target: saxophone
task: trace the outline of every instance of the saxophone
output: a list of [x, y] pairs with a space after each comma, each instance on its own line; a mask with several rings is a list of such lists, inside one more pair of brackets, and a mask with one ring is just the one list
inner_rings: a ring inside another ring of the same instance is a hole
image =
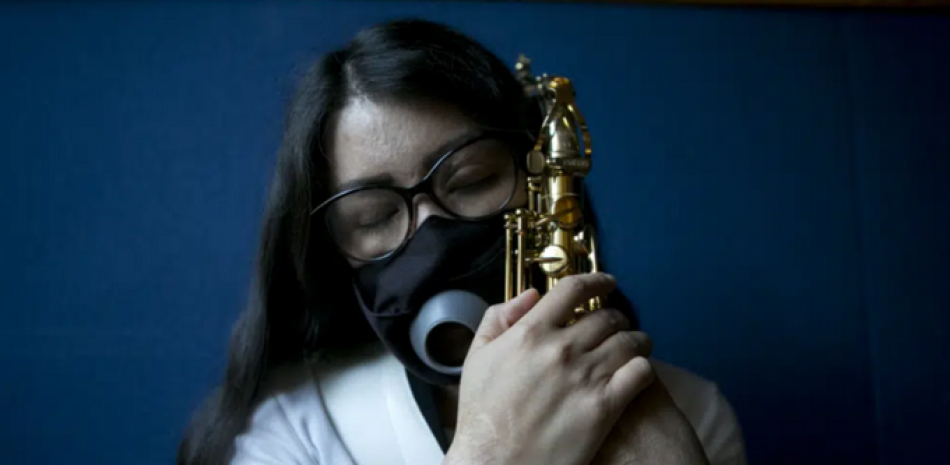
[[[569, 79], [562, 77], [532, 76], [529, 59], [521, 56], [516, 64], [516, 75], [530, 98], [539, 102], [544, 119], [534, 146], [525, 158], [527, 205], [504, 215], [506, 249], [505, 274], [505, 301], [509, 301], [529, 287], [533, 287], [543, 295], [566, 276], [599, 271], [594, 228], [584, 217], [583, 181], [591, 167], [591, 144], [585, 121], [574, 102], [574, 89]], [[489, 304], [475, 293], [461, 290], [446, 290], [432, 297], [423, 304], [410, 327], [410, 343], [419, 360], [431, 370], [445, 375], [460, 376], [462, 368], [461, 364], [446, 364], [430, 353], [427, 341], [436, 328], [447, 323], [454, 323], [469, 329], [474, 335]], [[586, 313], [602, 307], [599, 296], [576, 308], [571, 324]]]
[[[506, 250], [507, 254], [505, 296], [507, 302], [533, 285], [542, 295], [555, 286], [560, 279], [573, 274], [599, 272], [594, 227], [585, 222], [584, 213], [583, 183], [591, 168], [591, 142], [586, 123], [575, 102], [575, 90], [570, 80], [562, 76], [532, 75], [530, 61], [522, 55], [515, 65], [516, 75], [530, 97], [539, 101], [544, 119], [534, 147], [526, 156], [526, 180], [527, 206], [505, 215]], [[577, 317], [602, 307], [600, 297], [591, 300], [575, 310]]]

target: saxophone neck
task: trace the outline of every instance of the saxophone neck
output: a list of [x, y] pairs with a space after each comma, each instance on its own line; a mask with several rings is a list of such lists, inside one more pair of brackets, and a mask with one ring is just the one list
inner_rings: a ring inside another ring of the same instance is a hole
[[535, 152], [544, 154], [545, 164], [547, 168], [562, 174], [582, 177], [587, 175], [591, 168], [591, 144], [586, 122], [575, 102], [575, 91], [571, 81], [563, 77], [545, 77], [543, 84], [547, 112], [534, 148]]
[[[583, 215], [583, 180], [591, 169], [591, 145], [586, 123], [575, 102], [575, 91], [572, 81], [566, 77], [545, 75], [536, 76], [531, 72], [531, 61], [521, 55], [515, 67], [516, 74], [528, 97], [538, 102], [543, 118], [534, 147], [527, 155], [527, 206], [516, 210], [506, 218], [508, 262], [506, 266], [506, 294], [509, 299], [524, 290], [524, 286], [536, 277], [547, 282], [542, 288], [551, 289], [564, 276], [597, 270], [596, 258], [590, 255], [594, 248], [592, 227], [586, 224]], [[599, 307], [599, 300], [595, 299], [584, 309], [589, 310]]]

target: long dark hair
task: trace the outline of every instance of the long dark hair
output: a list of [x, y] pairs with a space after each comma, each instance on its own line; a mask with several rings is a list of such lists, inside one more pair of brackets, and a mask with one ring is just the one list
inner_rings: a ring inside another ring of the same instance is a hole
[[334, 114], [353, 97], [401, 101], [422, 99], [450, 105], [479, 124], [493, 128], [536, 131], [541, 120], [507, 65], [477, 42], [445, 26], [422, 20], [399, 20], [362, 30], [348, 45], [321, 58], [305, 73], [289, 107], [275, 174], [263, 226], [251, 299], [232, 332], [225, 379], [194, 417], [178, 450], [177, 463], [184, 465], [224, 464], [232, 457], [234, 439], [245, 428], [255, 403], [259, 400], [261, 384], [274, 367], [300, 360], [315, 351], [365, 343], [375, 338], [348, 292], [333, 291], [350, 287], [340, 269], [349, 265], [328, 245], [323, 228], [310, 225], [309, 210], [330, 194], [322, 177], [326, 172], [324, 134]]

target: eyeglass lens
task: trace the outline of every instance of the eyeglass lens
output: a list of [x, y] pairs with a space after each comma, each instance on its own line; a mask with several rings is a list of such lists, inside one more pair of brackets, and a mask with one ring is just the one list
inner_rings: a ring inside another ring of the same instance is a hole
[[[445, 159], [432, 174], [432, 192], [435, 201], [450, 214], [467, 219], [477, 219], [497, 213], [507, 205], [517, 184], [517, 170], [509, 145], [503, 141], [494, 139], [483, 139], [461, 148]], [[382, 257], [401, 246], [411, 232], [412, 215], [410, 202], [394, 189], [382, 187], [355, 191], [338, 199], [328, 206], [326, 219], [331, 235], [341, 249], [353, 258], [368, 260]]]

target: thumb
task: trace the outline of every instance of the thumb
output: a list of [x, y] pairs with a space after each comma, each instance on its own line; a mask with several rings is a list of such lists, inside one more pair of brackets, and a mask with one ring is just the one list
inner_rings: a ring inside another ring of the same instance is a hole
[[469, 352], [477, 350], [500, 336], [518, 321], [532, 308], [536, 305], [540, 298], [536, 289], [529, 289], [508, 302], [491, 306], [486, 312], [477, 330]]

